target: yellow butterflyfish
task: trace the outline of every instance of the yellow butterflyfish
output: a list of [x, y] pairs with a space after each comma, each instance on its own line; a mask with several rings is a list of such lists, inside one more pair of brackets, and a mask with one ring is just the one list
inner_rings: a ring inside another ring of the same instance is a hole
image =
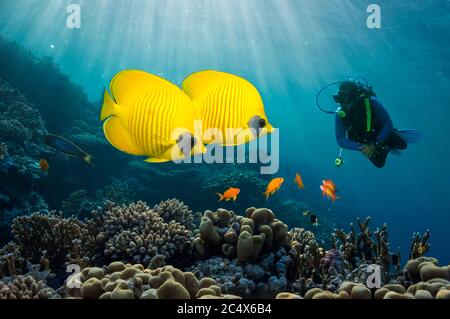
[[263, 101], [257, 89], [248, 81], [238, 76], [232, 74], [210, 70], [194, 73], [185, 78], [182, 84], [183, 91], [190, 97], [196, 109], [196, 112], [202, 122], [202, 127], [203, 133], [202, 138], [204, 144], [216, 143], [228, 146], [237, 145], [247, 143], [262, 135], [270, 133], [274, 130], [272, 126], [269, 122], [265, 113]]
[[110, 93], [105, 90], [103, 107], [101, 111], [100, 120], [104, 121], [103, 128], [107, 140], [116, 148], [128, 154], [139, 156], [147, 156], [147, 162], [163, 162], [179, 160], [191, 155], [199, 154], [205, 151], [203, 144], [194, 137], [194, 131], [195, 111], [189, 98], [179, 87], [160, 77], [138, 70], [126, 70], [117, 74], [110, 83]]

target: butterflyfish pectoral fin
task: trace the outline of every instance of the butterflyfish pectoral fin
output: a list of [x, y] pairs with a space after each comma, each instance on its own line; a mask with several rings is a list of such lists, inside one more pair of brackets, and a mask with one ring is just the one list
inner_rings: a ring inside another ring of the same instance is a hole
[[145, 161], [155, 163], [160, 162], [181, 161], [187, 158], [186, 157], [186, 156], [182, 153], [177, 144], [173, 145], [173, 146], [168, 148], [167, 151], [157, 156], [157, 158], [150, 158]]
[[170, 160], [159, 158], [148, 158], [144, 161], [150, 163], [160, 163], [169, 162]]
[[123, 125], [121, 120], [114, 116], [109, 118], [104, 122], [103, 127], [104, 133], [107, 140], [111, 144], [116, 148], [124, 152], [129, 154], [138, 156], [145, 155], [134, 143], [132, 139], [131, 135], [127, 129]]

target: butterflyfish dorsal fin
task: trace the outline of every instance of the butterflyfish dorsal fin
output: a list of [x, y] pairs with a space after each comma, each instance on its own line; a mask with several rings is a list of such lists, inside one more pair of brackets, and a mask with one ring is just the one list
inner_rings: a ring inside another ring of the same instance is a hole
[[147, 94], [151, 89], [160, 89], [178, 91], [179, 93], [183, 93], [179, 87], [163, 78], [140, 70], [124, 70], [116, 75], [112, 80], [110, 84], [110, 90], [117, 104], [128, 106], [132, 104], [137, 99]]

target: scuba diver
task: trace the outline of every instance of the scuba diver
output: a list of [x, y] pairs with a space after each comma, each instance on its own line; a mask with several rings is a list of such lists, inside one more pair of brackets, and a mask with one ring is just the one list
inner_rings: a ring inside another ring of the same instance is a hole
[[[339, 168], [343, 163], [341, 155], [343, 149], [359, 151], [365, 156], [378, 168], [384, 167], [387, 157], [389, 153], [400, 154], [400, 151], [407, 148], [409, 143], [417, 142], [420, 137], [420, 132], [416, 130], [399, 130], [394, 128], [389, 114], [382, 104], [376, 99], [376, 95], [371, 87], [358, 81], [349, 80], [330, 84], [322, 89], [317, 96], [317, 104], [322, 111], [335, 114], [335, 131], [337, 143], [341, 148], [341, 152], [335, 163]], [[324, 110], [318, 102], [318, 98], [325, 88], [339, 84], [338, 93], [332, 97], [339, 106], [337, 110], [333, 112]]]

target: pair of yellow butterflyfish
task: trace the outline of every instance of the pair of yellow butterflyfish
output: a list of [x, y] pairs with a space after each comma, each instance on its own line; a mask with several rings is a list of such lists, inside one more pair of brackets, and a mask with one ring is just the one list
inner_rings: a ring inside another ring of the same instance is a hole
[[[103, 127], [104, 133], [109, 143], [119, 150], [132, 155], [147, 157], [146, 162], [163, 162], [180, 160], [186, 157], [206, 152], [205, 144], [215, 143], [227, 146], [243, 144], [274, 131], [265, 114], [262, 98], [257, 89], [247, 80], [232, 74], [210, 70], [194, 73], [184, 79], [181, 88], [161, 77], [138, 70], [126, 70], [117, 74], [110, 83], [110, 92], [105, 91], [100, 118], [104, 122]], [[201, 123], [201, 137], [194, 135], [196, 123]]]

